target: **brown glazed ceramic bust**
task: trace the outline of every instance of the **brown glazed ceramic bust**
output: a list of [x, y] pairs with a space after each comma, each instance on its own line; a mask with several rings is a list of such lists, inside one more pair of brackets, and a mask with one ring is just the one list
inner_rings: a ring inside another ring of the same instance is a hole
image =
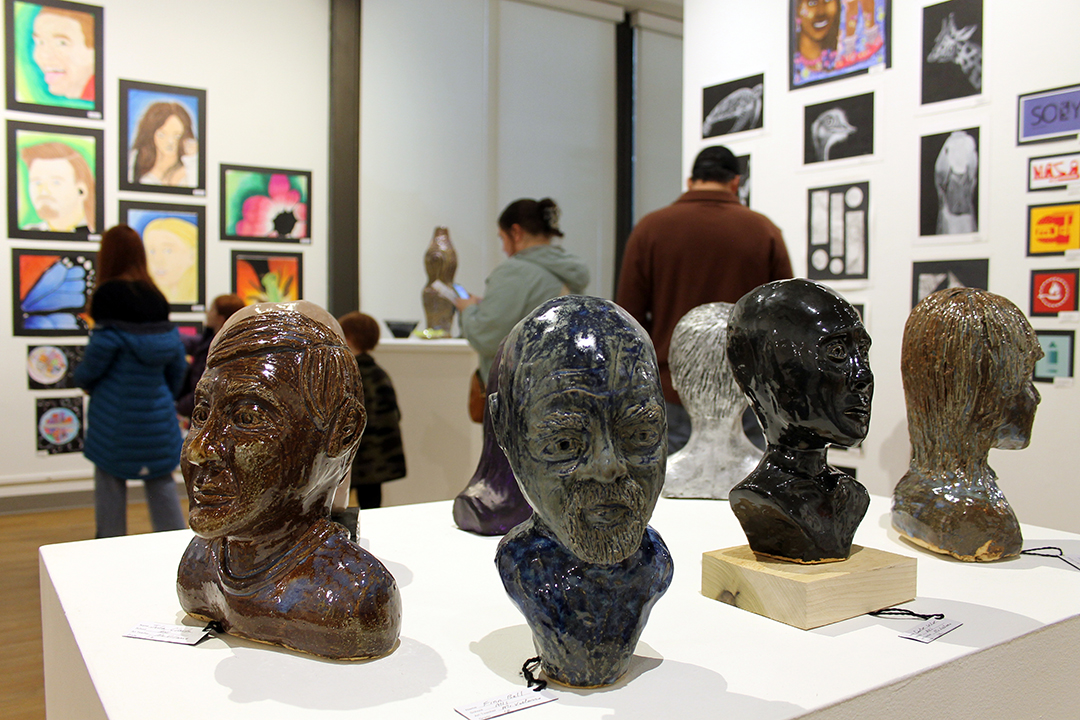
[[1007, 299], [979, 289], [952, 288], [933, 293], [917, 305], [908, 318], [903, 337], [901, 365], [912, 454], [909, 470], [896, 486], [893, 499], [892, 526], [920, 546], [967, 561], [991, 561], [1019, 554], [1023, 541], [1019, 524], [988, 463], [989, 448], [1020, 449], [1028, 445], [1039, 395], [1033, 384], [1033, 369], [1042, 352], [1034, 332], [1023, 313]]
[[401, 602], [395, 579], [375, 557], [350, 541], [346, 529], [329, 520], [331, 500], [340, 481], [346, 477], [366, 421], [358, 368], [334, 319], [319, 307], [302, 300], [296, 303], [254, 305], [235, 313], [213, 339], [204, 376], [197, 386], [190, 432], [182, 449], [181, 464], [190, 503], [190, 525], [195, 534], [180, 563], [177, 584], [181, 606], [196, 619], [219, 621], [230, 634], [335, 659], [363, 659], [383, 656], [394, 650], [400, 630]]

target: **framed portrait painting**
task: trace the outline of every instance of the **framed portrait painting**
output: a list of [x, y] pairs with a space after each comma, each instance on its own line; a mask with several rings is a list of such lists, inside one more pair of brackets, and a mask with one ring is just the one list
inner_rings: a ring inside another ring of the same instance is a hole
[[790, 89], [795, 89], [867, 72], [873, 68], [888, 68], [891, 64], [891, 0], [789, 0], [789, 28]]
[[99, 240], [104, 214], [103, 171], [101, 160], [103, 133], [101, 129], [65, 127], [8, 121], [8, 234], [10, 238], [57, 240]]
[[301, 253], [273, 253], [232, 251], [232, 292], [240, 296], [247, 305], [263, 302], [290, 302], [302, 299], [303, 257]]
[[120, 189], [201, 196], [205, 195], [206, 90], [163, 85], [120, 79], [119, 113]]
[[311, 243], [311, 171], [305, 171], [245, 166], [221, 165], [221, 188], [220, 237], [224, 240], [269, 240], [283, 242]]
[[150, 274], [169, 302], [171, 311], [202, 311], [205, 301], [205, 210], [204, 206], [120, 201], [120, 221], [134, 228], [143, 240]]
[[13, 334], [17, 336], [84, 336], [88, 334], [89, 299], [95, 282], [96, 253], [48, 250], [12, 249]]
[[6, 26], [7, 107], [11, 110], [96, 119], [103, 118], [103, 7], [56, 0], [36, 0], [30, 3], [19, 0], [6, 0]]

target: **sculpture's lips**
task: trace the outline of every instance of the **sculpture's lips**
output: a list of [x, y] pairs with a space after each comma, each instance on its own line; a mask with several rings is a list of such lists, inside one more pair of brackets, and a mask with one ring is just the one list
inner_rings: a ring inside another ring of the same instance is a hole
[[628, 506], [623, 504], [615, 504], [610, 503], [593, 506], [583, 511], [583, 516], [590, 526], [602, 526], [617, 525], [625, 523], [630, 515], [632, 509]]
[[223, 505], [236, 500], [236, 495], [224, 489], [212, 482], [202, 483], [196, 480], [193, 484], [193, 496], [194, 500], [198, 505], [206, 507]]
[[846, 416], [858, 419], [868, 419], [870, 416], [870, 409], [866, 406], [856, 406], [843, 411]]

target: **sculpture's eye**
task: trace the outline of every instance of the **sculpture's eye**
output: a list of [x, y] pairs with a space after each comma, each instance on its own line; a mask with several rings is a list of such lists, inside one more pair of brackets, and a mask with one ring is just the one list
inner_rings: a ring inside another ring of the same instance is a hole
[[825, 349], [826, 355], [828, 359], [839, 362], [848, 359], [848, 351], [843, 342], [839, 341], [833, 341], [828, 344]]
[[580, 453], [580, 442], [573, 437], [566, 435], [551, 438], [544, 446], [542, 452], [544, 456], [551, 460], [560, 461], [570, 460], [577, 457]]
[[618, 430], [622, 447], [624, 452], [631, 453], [647, 452], [653, 449], [660, 443], [662, 436], [660, 429], [660, 412], [658, 408], [650, 407], [643, 412], [636, 412], [629, 422], [624, 423]]
[[236, 407], [233, 411], [232, 416], [232, 423], [236, 426], [245, 429], [249, 429], [261, 427], [264, 423], [263, 414], [256, 405], [246, 403]]
[[200, 426], [208, 420], [210, 412], [208, 404], [204, 402], [200, 402], [192, 411], [191, 420], [192, 427], [196, 427]]

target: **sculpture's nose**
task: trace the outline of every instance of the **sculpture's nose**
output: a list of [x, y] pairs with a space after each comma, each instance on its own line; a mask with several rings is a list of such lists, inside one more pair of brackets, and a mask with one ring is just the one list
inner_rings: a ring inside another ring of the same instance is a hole
[[592, 445], [589, 461], [582, 469], [586, 478], [602, 483], [612, 483], [627, 473], [626, 463], [616, 451], [611, 438], [604, 433], [598, 433]]
[[184, 458], [190, 463], [197, 466], [201, 466], [210, 462], [220, 461], [221, 455], [218, 443], [211, 440], [212, 435], [207, 430], [207, 425], [204, 425], [197, 430], [193, 429], [189, 435], [183, 451]]

